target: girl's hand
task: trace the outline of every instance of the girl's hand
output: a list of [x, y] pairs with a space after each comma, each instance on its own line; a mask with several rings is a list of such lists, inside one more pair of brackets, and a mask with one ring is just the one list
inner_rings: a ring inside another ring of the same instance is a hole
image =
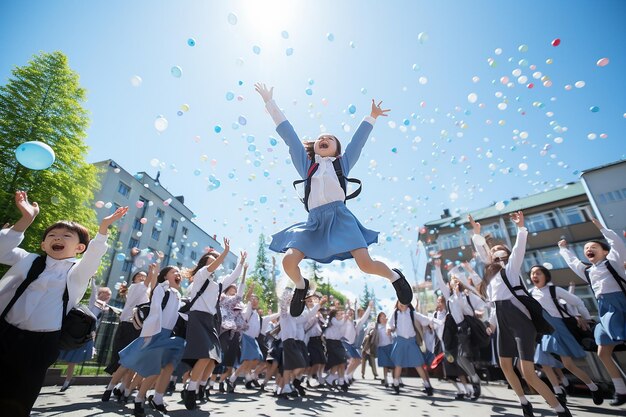
[[567, 248], [568, 244], [566, 240], [565, 239], [561, 239], [558, 243], [558, 246], [561, 248]]
[[597, 218], [592, 218], [591, 220], [596, 227], [600, 230], [604, 229], [604, 227], [601, 223]]
[[388, 117], [386, 113], [390, 111], [390, 109], [381, 109], [382, 100], [381, 102], [380, 100], [378, 104], [376, 104], [373, 98], [372, 101], [371, 112], [370, 116], [375, 119], [380, 116]]
[[374, 305], [374, 301], [372, 300], [371, 299], [368, 305], [371, 309]]
[[224, 249], [224, 253], [228, 253], [230, 249], [230, 242], [229, 238], [224, 237], [223, 239]]
[[99, 233], [105, 236], [108, 232], [108, 227], [116, 221], [122, 218], [126, 214], [128, 210], [128, 206], [124, 207], [120, 207], [112, 214], [102, 219], [100, 226]]
[[[247, 256], [247, 252], [245, 251], [241, 251], [240, 254], [240, 263], [243, 267], [246, 262]], [[247, 270], [247, 265], [246, 268]]]
[[255, 89], [261, 96], [265, 103], [273, 99], [273, 93], [274, 87], [271, 87], [269, 90], [264, 83], [255, 83]]
[[524, 217], [522, 211], [516, 211], [518, 212], [511, 213], [510, 216], [511, 220], [515, 223], [518, 228], [520, 228], [524, 227]]
[[38, 214], [40, 210], [37, 202], [29, 203], [26, 191], [16, 191], [15, 196], [15, 203], [18, 209], [21, 213], [23, 218], [28, 220], [33, 221]]
[[468, 219], [472, 228], [474, 234], [480, 235], [481, 227], [480, 223], [476, 222], [472, 216], [471, 215], [468, 215]]
[[323, 296], [320, 300], [320, 305], [324, 305], [328, 300], [326, 296]]

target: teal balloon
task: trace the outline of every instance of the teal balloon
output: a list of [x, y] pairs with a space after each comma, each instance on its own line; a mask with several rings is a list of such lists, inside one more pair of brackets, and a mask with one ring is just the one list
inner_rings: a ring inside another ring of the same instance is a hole
[[591, 106], [589, 110], [594, 113], [595, 113], [599, 112], [600, 108], [597, 106]]
[[259, 46], [255, 45], [254, 45], [252, 49], [254, 54], [255, 54], [259, 55], [261, 51], [261, 48]]
[[226, 94], [226, 100], [230, 101], [234, 99], [235, 96], [233, 92], [229, 91]]
[[221, 126], [217, 125], [214, 128], [215, 133], [220, 133], [222, 129]]
[[348, 110], [350, 114], [355, 114], [356, 110], [356, 106], [352, 104], [348, 107]]
[[305, 91], [306, 94], [310, 96], [314, 93], [313, 92], [312, 89], [308, 88]]
[[276, 146], [278, 142], [275, 138], [271, 137], [273, 138], [270, 138], [270, 145], [272, 146]]
[[287, 48], [285, 52], [287, 56], [289, 56], [293, 55], [294, 50], [292, 49], [294, 48]]
[[171, 75], [177, 78], [179, 78], [181, 77], [183, 73], [182, 68], [181, 68], [178, 66], [173, 66], [171, 69]]
[[120, 262], [124, 262], [126, 258], [126, 257], [124, 253], [118, 253], [116, 256], [116, 260]]
[[190, 37], [187, 41], [188, 46], [193, 47], [197, 44], [196, 43], [195, 39], [191, 38]]
[[15, 150], [15, 155], [18, 162], [25, 167], [32, 170], [41, 170], [49, 168], [55, 162], [55, 154], [52, 148], [47, 144], [37, 141], [30, 141], [20, 144]]
[[259, 200], [261, 204], [265, 204], [267, 201], [267, 197], [265, 196], [261, 196], [259, 199]]

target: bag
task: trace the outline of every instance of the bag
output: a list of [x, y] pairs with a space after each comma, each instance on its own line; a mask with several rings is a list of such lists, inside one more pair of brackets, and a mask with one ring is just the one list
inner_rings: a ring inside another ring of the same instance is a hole
[[484, 322], [474, 316], [465, 315], [464, 317], [470, 329], [470, 335], [471, 343], [479, 348], [487, 347], [490, 343], [491, 339], [486, 330], [486, 326]]
[[549, 289], [550, 295], [555, 306], [568, 330], [576, 340], [585, 350], [592, 351], [597, 351], [597, 345], [595, 344], [594, 331], [596, 323], [594, 321], [589, 330], [584, 330], [579, 327], [577, 319], [568, 312], [566, 308], [559, 303], [556, 294], [556, 287], [550, 284]]
[[442, 340], [446, 351], [451, 352], [455, 351], [458, 347], [458, 326], [454, 319], [450, 313], [445, 315], [444, 323], [444, 327], [442, 336]]
[[[59, 348], [63, 350], [73, 350], [81, 347], [95, 336], [96, 325], [97, 319], [86, 305], [80, 304], [72, 308], [68, 314], [64, 316], [59, 342]], [[64, 314], [67, 305], [64, 299]], [[66, 288], [65, 294], [68, 293]]]
[[[133, 314], [131, 318], [131, 322], [136, 330], [142, 330], [144, 321], [148, 318], [150, 311], [151, 300], [150, 302], [139, 304], [133, 308]], [[167, 304], [170, 294], [167, 290], [161, 304], [161, 309], [163, 310]]]
[[[186, 339], [187, 320], [185, 320], [180, 314], [173, 329], [173, 335]], [[191, 300], [181, 308], [179, 309], [179, 313], [188, 313], [193, 305], [203, 292], [205, 291], [209, 284], [209, 280], [207, 279], [193, 299]], [[216, 313], [216, 329], [219, 331], [221, 324], [221, 314], [219, 306], [219, 301], [222, 288], [222, 282], [219, 285], [217, 300], [216, 305], [216, 309], [219, 315], [219, 327], [218, 324], [218, 316]]]
[[[506, 275], [505, 269], [501, 269], [500, 273], [506, 286], [516, 299], [527, 309], [530, 314], [530, 317], [538, 336], [553, 333], [554, 329], [544, 317], [544, 310], [540, 303], [530, 295], [523, 285], [512, 287]], [[523, 295], [516, 294], [516, 291], [521, 289], [525, 294]]]

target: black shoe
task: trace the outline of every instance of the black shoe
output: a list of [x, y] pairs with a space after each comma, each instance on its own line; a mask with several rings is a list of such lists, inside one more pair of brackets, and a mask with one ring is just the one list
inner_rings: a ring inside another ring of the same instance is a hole
[[568, 408], [565, 406], [563, 406], [564, 410], [563, 412], [557, 412], [557, 416], [560, 417], [572, 417], [572, 415]]
[[187, 410], [192, 410], [196, 408], [196, 394], [195, 390], [191, 391], [192, 390], [187, 390], [185, 394], [184, 404]]
[[523, 416], [526, 417], [534, 417], [533, 408], [531, 403], [529, 402], [525, 403], [527, 404], [522, 404]]
[[431, 386], [429, 387], [425, 387], [423, 391], [428, 396], [432, 396], [434, 394], [434, 390]]
[[471, 399], [473, 401], [477, 400], [480, 397], [481, 393], [481, 388], [480, 383], [473, 383], [472, 385], [474, 393], [473, 394]]
[[121, 403], [126, 404], [127, 404], [130, 398], [130, 395], [127, 396], [123, 395], [120, 400]]
[[175, 381], [170, 381], [168, 384], [166, 391], [169, 395], [170, 394], [174, 392], [176, 388], [176, 384]]
[[563, 391], [562, 393], [556, 394], [557, 399], [562, 406], [565, 407], [567, 403], [567, 396]]
[[596, 391], [591, 391], [591, 395], [594, 403], [596, 405], [601, 405], [604, 401], [604, 399], [602, 393], [601, 394], [600, 389], [596, 389]]
[[306, 384], [307, 388], [312, 388], [312, 384], [311, 386], [310, 382], [308, 378], [306, 381]]
[[302, 313], [304, 309], [305, 305], [305, 300], [304, 300], [307, 295], [309, 287], [309, 281], [305, 278], [303, 278], [305, 283], [304, 289], [300, 289], [296, 288], [294, 290], [290, 305], [290, 313], [292, 317], [299, 317]]
[[224, 383], [225, 382], [220, 382], [219, 385], [219, 391], [220, 393], [224, 393], [225, 392]]
[[383, 379], [382, 378], [380, 382], [381, 384], [382, 385], [387, 385], [386, 381]]
[[395, 394], [399, 394], [400, 392], [400, 386], [395, 384], [394, 383], [393, 388]]
[[247, 381], [245, 384], [245, 388], [251, 390], [249, 389], [253, 389], [253, 386], [252, 381]]
[[252, 385], [257, 388], [261, 388], [261, 386], [257, 380], [256, 379], [251, 381]]
[[294, 379], [293, 384], [293, 385], [296, 389], [301, 397], [307, 396], [306, 395], [306, 391], [304, 387], [302, 385], [300, 380], [298, 379]]
[[135, 402], [134, 405], [134, 410], [133, 415], [136, 417], [145, 417], [145, 411], [141, 402]]
[[71, 379], [68, 383], [66, 380], [67, 384], [64, 382], [60, 390], [60, 392], [65, 392], [71, 385], [73, 381]]
[[200, 401], [204, 401], [205, 397], [205, 386], [201, 385], [198, 386], [197, 400]]
[[[152, 395], [148, 397], [148, 401], [150, 405], [153, 409], [158, 411], [164, 414], [167, 414], [167, 410], [164, 404], [156, 404]], [[139, 403], [134, 403], [137, 404]]]
[[622, 405], [626, 403], [626, 394], [621, 394], [615, 393], [612, 401], [609, 402], [609, 405], [614, 406], [618, 406]]
[[112, 392], [115, 397], [116, 397], [117, 401], [121, 401], [122, 396], [123, 398], [123, 393], [119, 388], [115, 387]]
[[299, 397], [299, 395], [298, 391], [294, 390], [291, 391], [291, 392], [286, 395], [289, 397], [295, 398]]
[[464, 400], [465, 398], [465, 394], [463, 393], [457, 393], [455, 396], [455, 400]]
[[411, 304], [413, 297], [413, 293], [412, 289], [410, 285], [400, 270], [394, 267], [393, 271], [397, 273], [400, 277], [392, 283], [395, 290], [399, 302], [405, 305]]
[[226, 379], [226, 392], [229, 393], [234, 393], [235, 389], [235, 386], [236, 382], [234, 383], [229, 380], [231, 379]]
[[341, 388], [343, 392], [347, 392], [349, 387], [349, 385], [344, 380], [344, 382], [341, 386]]
[[105, 390], [102, 396], [101, 401], [104, 402], [108, 402], [110, 399], [112, 392], [112, 390]]
[[181, 400], [184, 402], [186, 394], [187, 391], [185, 386], [183, 386], [183, 388], [180, 393]]
[[389, 388], [389, 383], [387, 382], [384, 383], [385, 388]]
[[261, 383], [259, 387], [261, 391], [265, 391], [265, 383]]
[[399, 383], [400, 388], [404, 388], [405, 386], [406, 385], [402, 382]]

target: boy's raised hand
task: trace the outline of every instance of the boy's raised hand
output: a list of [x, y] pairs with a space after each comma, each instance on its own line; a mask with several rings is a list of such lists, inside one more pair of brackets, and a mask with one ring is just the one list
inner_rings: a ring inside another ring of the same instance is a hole
[[272, 100], [274, 87], [271, 87], [269, 90], [267, 87], [264, 83], [255, 83], [255, 89], [261, 96], [264, 101], [264, 103], [266, 103], [271, 100]]
[[15, 202], [18, 209], [21, 213], [23, 217], [32, 220], [38, 215], [40, 210], [38, 205], [36, 202], [30, 203], [26, 192], [17, 190], [15, 194]]
[[390, 109], [383, 109], [380, 107], [383, 101], [379, 101], [377, 105], [374, 99], [372, 99], [371, 113], [370, 116], [375, 119], [380, 116], [388, 117], [386, 113], [390, 111]]
[[108, 231], [108, 227], [116, 221], [123, 217], [128, 211], [128, 206], [120, 207], [112, 214], [102, 219], [99, 230], [99, 233], [103, 235], [107, 235]]

